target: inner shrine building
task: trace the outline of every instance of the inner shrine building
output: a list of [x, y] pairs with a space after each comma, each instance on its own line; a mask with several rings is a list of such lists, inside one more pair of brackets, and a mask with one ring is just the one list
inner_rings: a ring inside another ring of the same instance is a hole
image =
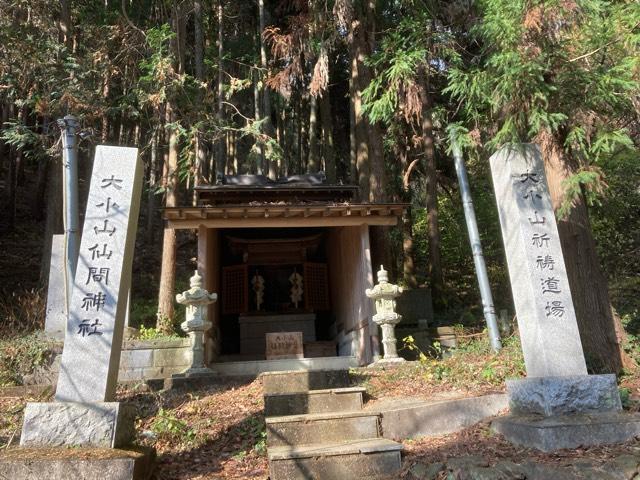
[[218, 184], [196, 187], [197, 206], [164, 209], [165, 227], [177, 229], [196, 229], [198, 238], [198, 268], [206, 290], [218, 293], [218, 301], [209, 307], [209, 319], [214, 326], [207, 332], [205, 356], [209, 364], [236, 361], [265, 360], [265, 334], [276, 332], [302, 332], [305, 357], [351, 357], [355, 365], [369, 364], [379, 352], [378, 328], [372, 321], [373, 305], [364, 292], [374, 284], [369, 232], [370, 226], [395, 226], [406, 205], [395, 203], [366, 203], [356, 201], [358, 187], [326, 184], [322, 174], [286, 177], [275, 182], [258, 175], [225, 176]]

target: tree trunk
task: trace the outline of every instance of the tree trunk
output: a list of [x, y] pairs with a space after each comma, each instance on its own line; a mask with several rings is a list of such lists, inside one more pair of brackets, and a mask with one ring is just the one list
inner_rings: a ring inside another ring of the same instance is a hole
[[[162, 333], [169, 334], [173, 332], [175, 285], [175, 277], [177, 249], [175, 229], [165, 228], [164, 233], [157, 319], [157, 327]], [[165, 207], [176, 207], [178, 202], [178, 178], [179, 144], [178, 133], [176, 127], [171, 127], [169, 134], [169, 151], [166, 168], [165, 195]], [[173, 46], [178, 49], [175, 56], [178, 60], [177, 70], [179, 74], [183, 73], [184, 61], [184, 53], [183, 48], [185, 44], [178, 39]], [[185, 21], [181, 8], [174, 8], [174, 28], [178, 33], [185, 31], [184, 25]], [[172, 124], [178, 119], [173, 109], [172, 100], [167, 100], [166, 105], [166, 116], [168, 124]]]
[[[177, 246], [175, 229], [165, 228], [163, 239], [161, 273], [159, 291], [159, 300], [157, 318], [157, 329], [166, 334], [173, 333], [173, 320], [175, 313], [174, 303], [175, 289], [176, 248]], [[177, 173], [179, 153], [179, 145], [177, 132], [175, 128], [171, 128], [169, 135], [169, 151], [166, 169], [165, 190], [165, 207], [177, 207], [177, 194], [178, 180]], [[175, 119], [170, 103], [167, 103], [167, 123], [173, 123]]]
[[219, 128], [216, 145], [215, 171], [213, 173], [213, 183], [217, 182], [217, 177], [218, 173], [223, 174], [226, 162], [226, 148], [225, 135], [221, 129], [224, 118], [224, 73], [223, 66], [224, 46], [223, 42], [224, 36], [223, 0], [219, 0], [217, 9], [218, 25], [218, 29], [217, 44], [218, 48], [217, 95], [217, 106], [216, 117]]
[[[351, 78], [355, 92], [353, 100], [355, 122], [357, 166], [361, 200], [382, 204], [385, 200], [384, 155], [382, 140], [382, 134], [378, 125], [372, 124], [364, 114], [362, 104], [362, 92], [370, 83], [372, 79], [371, 68], [365, 64], [365, 59], [374, 51], [375, 41], [375, 0], [369, 0], [365, 2], [354, 2], [354, 10], [355, 16], [351, 28]], [[376, 259], [375, 264], [386, 265], [387, 269], [392, 268], [391, 255], [389, 239], [389, 227], [370, 227], [370, 233], [372, 248], [372, 259]]]
[[368, 154], [367, 131], [364, 121], [362, 110], [362, 104], [359, 78], [358, 57], [364, 55], [356, 45], [355, 37], [352, 45], [351, 78], [351, 82], [353, 86], [351, 97], [354, 124], [353, 131], [353, 139], [357, 177], [357, 183], [359, 186], [360, 199], [365, 202], [369, 200], [370, 192], [370, 185], [369, 180], [370, 170], [370, 166]]
[[[593, 373], [618, 373], [624, 368], [634, 366], [633, 362], [624, 352], [622, 346], [626, 340], [624, 331], [618, 318], [613, 312], [609, 297], [607, 280], [601, 268], [598, 258], [584, 198], [578, 198], [566, 219], [558, 219], [558, 229], [581, 339], [588, 367]], [[563, 202], [564, 194], [563, 181], [577, 172], [578, 165], [563, 152], [560, 141], [547, 131], [539, 134], [537, 140], [541, 147], [553, 206], [556, 211]]]
[[[268, 64], [265, 41], [262, 35], [265, 30], [266, 24], [266, 14], [264, 4], [264, 0], [258, 0], [259, 14], [260, 42], [260, 48], [261, 66], [266, 75]], [[268, 136], [272, 138], [274, 137], [274, 130], [271, 118], [271, 101], [269, 88], [266, 86], [266, 82], [262, 81], [263, 89], [262, 91], [263, 95], [263, 116], [265, 117], [264, 128], [264, 133]], [[265, 169], [268, 173], [269, 178], [275, 180], [277, 173], [277, 166], [275, 160], [267, 158], [266, 161]]]
[[70, 54], [73, 49], [73, 37], [70, 7], [70, 0], [60, 0], [60, 5], [61, 9], [60, 14], [60, 31], [62, 35], [60, 39], [61, 43], [64, 43]]
[[103, 110], [101, 116], [101, 143], [106, 144], [108, 140], [109, 128], [109, 118], [107, 113], [108, 107], [108, 100], [110, 89], [110, 73], [106, 72], [103, 81], [102, 95], [104, 104], [103, 105]]
[[[413, 231], [413, 221], [411, 207], [403, 211], [402, 222], [403, 250], [403, 277], [405, 282], [409, 288], [414, 289], [418, 287], [415, 271]], [[415, 159], [409, 164], [408, 157], [407, 147], [408, 139], [400, 145], [401, 150], [397, 154], [400, 159], [403, 171], [404, 170], [402, 199], [410, 203], [411, 202], [410, 181], [412, 172], [419, 160]]]
[[[202, 16], [202, 0], [194, 0], [194, 41], [195, 71], [196, 79], [201, 82], [205, 82], [204, 69], [204, 39], [202, 25], [203, 21]], [[203, 166], [206, 162], [206, 154], [205, 143], [200, 132], [196, 132], [195, 137], [195, 148], [196, 152], [195, 157], [193, 187], [194, 185], [192, 201], [193, 205], [197, 206], [197, 188], [201, 182]], [[199, 89], [199, 104], [202, 104], [203, 98], [202, 91]]]
[[356, 88], [354, 86], [353, 73], [349, 80], [350, 104], [349, 115], [349, 139], [350, 147], [349, 152], [350, 156], [349, 171], [350, 184], [355, 185], [357, 182], [357, 141], [356, 128], [355, 105]]
[[157, 174], [158, 166], [159, 132], [157, 127], [152, 132], [149, 170], [148, 175], [147, 208], [147, 214], [146, 237], [149, 244], [153, 243], [155, 236], [155, 231], [156, 203]]
[[317, 117], [318, 109], [318, 102], [316, 97], [310, 94], [309, 103], [309, 152], [307, 164], [307, 173], [316, 173], [319, 169], [319, 162], [320, 152], [318, 138], [318, 121]]
[[441, 262], [441, 243], [439, 227], [437, 188], [437, 177], [433, 131], [433, 126], [431, 114], [431, 98], [428, 89], [430, 84], [424, 79], [421, 93], [422, 109], [422, 133], [425, 158], [425, 175], [426, 183], [425, 187], [428, 231], [429, 253], [429, 275], [431, 282], [432, 295], [436, 303], [441, 301], [443, 282]]
[[322, 125], [323, 153], [326, 174], [328, 182], [332, 184], [336, 183], [337, 178], [336, 171], [335, 155], [333, 135], [333, 127], [330, 96], [328, 88], [322, 93], [320, 100], [320, 113]]
[[[254, 100], [254, 115], [255, 121], [259, 121], [261, 117], [261, 111], [260, 92], [259, 85], [260, 75], [258, 70], [256, 69], [253, 74]], [[263, 166], [265, 163], [265, 150], [262, 141], [256, 140], [259, 156], [256, 167], [255, 173], [261, 175], [263, 172]]]

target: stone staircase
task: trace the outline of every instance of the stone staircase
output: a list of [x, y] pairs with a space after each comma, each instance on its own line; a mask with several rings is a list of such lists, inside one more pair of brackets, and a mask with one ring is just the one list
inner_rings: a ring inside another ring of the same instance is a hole
[[400, 470], [402, 444], [381, 437], [380, 413], [362, 411], [364, 388], [349, 387], [349, 379], [347, 370], [328, 370], [324, 371], [295, 371], [266, 373], [262, 375], [263, 382], [270, 480], [286, 480], [307, 479], [332, 480], [356, 478], [363, 479], [383, 479], [394, 478]]

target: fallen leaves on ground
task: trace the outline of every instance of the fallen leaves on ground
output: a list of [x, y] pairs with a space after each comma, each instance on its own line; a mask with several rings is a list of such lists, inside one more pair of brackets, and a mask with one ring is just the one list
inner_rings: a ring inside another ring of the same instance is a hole
[[180, 479], [224, 479], [267, 478], [266, 435], [263, 412], [262, 384], [260, 380], [248, 381], [221, 378], [220, 383], [188, 391], [179, 390], [157, 393], [137, 393], [133, 391], [122, 391], [119, 399], [132, 401], [138, 405], [143, 415], [137, 426], [141, 443], [156, 447], [158, 457], [155, 478], [159, 480]]
[[412, 466], [418, 462], [428, 464], [441, 462], [445, 464], [448, 459], [463, 457], [474, 456], [482, 457], [490, 467], [501, 461], [509, 460], [515, 463], [532, 462], [557, 466], [565, 466], [572, 465], [578, 461], [592, 461], [597, 464], [602, 464], [624, 454], [640, 455], [640, 442], [634, 440], [621, 444], [590, 447], [581, 447], [549, 453], [513, 445], [502, 436], [491, 431], [490, 421], [485, 421], [456, 433], [435, 437], [427, 437], [416, 440], [408, 440], [404, 442], [403, 467], [400, 477], [405, 477]]

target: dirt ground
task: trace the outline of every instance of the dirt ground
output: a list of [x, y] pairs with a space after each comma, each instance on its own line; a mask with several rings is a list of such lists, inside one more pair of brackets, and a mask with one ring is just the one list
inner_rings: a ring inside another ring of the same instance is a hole
[[[215, 479], [267, 479], [266, 435], [263, 412], [262, 386], [260, 380], [225, 379], [216, 384], [192, 390], [173, 390], [165, 392], [151, 392], [142, 385], [119, 388], [118, 399], [134, 403], [139, 407], [140, 417], [137, 422], [138, 444], [155, 447], [158, 457], [154, 478], [158, 480]], [[595, 464], [603, 464], [621, 455], [640, 455], [640, 442], [634, 441], [622, 445], [576, 449], [547, 454], [511, 445], [502, 436], [492, 433], [487, 421], [457, 433], [438, 437], [404, 441], [403, 468], [399, 477], [411, 479], [417, 463], [427, 465], [465, 456], [479, 456], [486, 467], [508, 459], [516, 463], [533, 462], [550, 465], [567, 465], [588, 460]], [[447, 396], [472, 396], [501, 390], [489, 382], [476, 389], [463, 388], [456, 382], [435, 382], [421, 374], [422, 370], [409, 365], [401, 370], [375, 371], [360, 369], [351, 373], [355, 383], [366, 386], [370, 393], [369, 402], [383, 401], [385, 397], [410, 396], [429, 399], [435, 394]], [[17, 446], [22, 420], [22, 411], [27, 401], [46, 401], [51, 398], [52, 390], [23, 392], [6, 389], [0, 398], [0, 450]], [[637, 377], [626, 377], [621, 386], [627, 391], [625, 405], [638, 412], [640, 385]]]

